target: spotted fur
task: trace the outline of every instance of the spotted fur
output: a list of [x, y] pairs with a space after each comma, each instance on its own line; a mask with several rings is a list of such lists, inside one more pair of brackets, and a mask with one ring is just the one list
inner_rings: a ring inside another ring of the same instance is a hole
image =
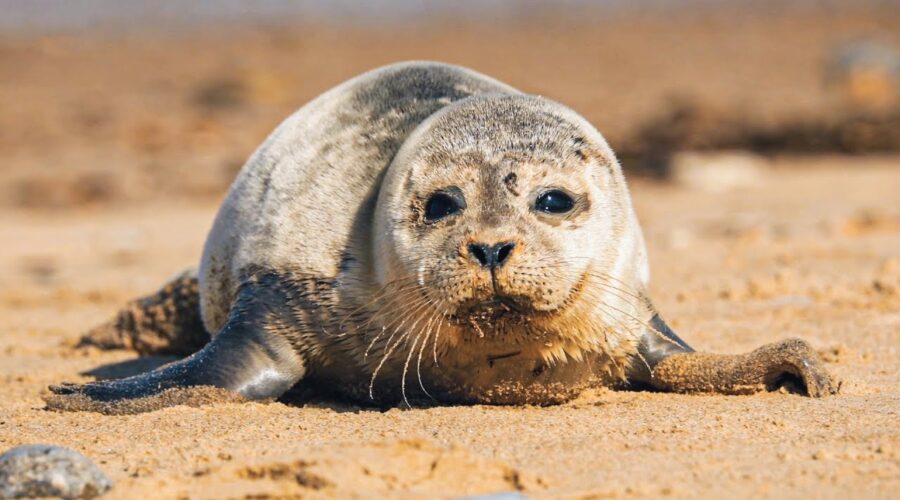
[[[566, 400], [588, 386], [626, 379], [632, 372], [647, 380], [653, 352], [639, 350], [655, 316], [645, 293], [649, 276], [643, 238], [619, 164], [603, 137], [577, 113], [549, 99], [528, 95], [471, 70], [439, 63], [413, 62], [389, 66], [359, 76], [318, 97], [283, 122], [249, 159], [227, 195], [206, 242], [199, 270], [200, 314], [213, 339], [203, 350], [169, 368], [131, 380], [87, 386], [78, 393], [103, 400], [145, 397], [179, 385], [215, 385], [253, 398], [276, 397], [298, 380], [365, 401], [385, 403], [431, 398], [447, 402], [524, 403], [546, 404]], [[453, 188], [466, 199], [464, 209], [439, 221], [427, 220], [423, 211], [434, 192]], [[472, 260], [471, 244], [512, 243], [506, 264], [489, 272]], [[548, 214], [535, 209], [535, 199], [551, 187], [571, 194], [574, 208], [565, 214]], [[664, 348], [676, 353], [690, 349], [670, 338]]]

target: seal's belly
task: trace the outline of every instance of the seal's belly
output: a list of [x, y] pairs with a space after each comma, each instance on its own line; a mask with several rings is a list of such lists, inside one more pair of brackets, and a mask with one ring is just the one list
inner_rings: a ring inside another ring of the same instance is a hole
[[529, 404], [542, 405], [562, 403], [575, 397], [588, 387], [602, 385], [603, 379], [599, 376], [595, 360], [548, 365], [541, 360], [520, 359], [511, 357], [485, 362], [478, 360], [441, 370], [439, 365], [433, 374], [435, 389], [441, 395], [434, 397], [447, 402], [498, 404]]
[[448, 404], [520, 404], [549, 405], [562, 403], [575, 397], [588, 388], [603, 385], [608, 381], [596, 356], [577, 362], [548, 364], [541, 360], [523, 358], [518, 355], [481, 356], [469, 359], [441, 360], [436, 364], [430, 360], [417, 364], [415, 359], [408, 365], [404, 376], [403, 363], [385, 365], [379, 372], [373, 385], [371, 373], [363, 370], [350, 377], [347, 369], [334, 372], [327, 370], [314, 378], [328, 385], [327, 390], [363, 403], [382, 405], [390, 405], [402, 402], [405, 394], [407, 401], [435, 401]]

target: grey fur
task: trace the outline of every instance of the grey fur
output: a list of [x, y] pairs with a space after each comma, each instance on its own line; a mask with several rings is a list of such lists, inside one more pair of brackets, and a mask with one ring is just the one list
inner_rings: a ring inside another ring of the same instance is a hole
[[303, 107], [283, 122], [250, 158], [233, 185], [217, 217], [204, 249], [199, 272], [204, 322], [209, 332], [219, 331], [227, 317], [236, 290], [247, 267], [297, 269], [310, 276], [333, 277], [337, 275], [344, 250], [352, 244], [354, 215], [372, 208], [381, 178], [406, 136], [426, 118], [452, 102], [479, 94], [517, 92], [504, 84], [465, 69], [442, 64], [413, 62], [393, 65], [363, 74], [332, 89]]
[[[282, 123], [247, 162], [223, 203], [204, 248], [198, 277], [202, 320], [214, 339], [203, 349], [185, 360], [153, 372], [120, 381], [56, 388], [54, 392], [106, 401], [151, 396], [170, 388], [211, 385], [234, 391], [252, 399], [277, 397], [300, 380], [362, 400], [390, 403], [411, 395], [444, 401], [547, 404], [569, 399], [585, 386], [633, 377], [646, 382], [655, 363], [671, 353], [690, 350], [657, 317], [645, 294], [649, 274], [643, 238], [618, 161], [601, 135], [582, 116], [551, 100], [528, 95], [471, 70], [438, 63], [412, 62], [384, 67], [353, 79], [316, 98]], [[467, 241], [498, 241], [517, 238], [515, 264], [488, 276], [468, 264]], [[431, 192], [448, 184], [463, 186], [471, 200], [466, 213], [441, 224], [425, 223], [421, 210]], [[569, 189], [576, 197], [575, 210], [561, 217], [533, 211], [532, 200], [546, 184]], [[501, 282], [515, 300], [527, 300], [530, 313], [513, 314], [491, 301]]]

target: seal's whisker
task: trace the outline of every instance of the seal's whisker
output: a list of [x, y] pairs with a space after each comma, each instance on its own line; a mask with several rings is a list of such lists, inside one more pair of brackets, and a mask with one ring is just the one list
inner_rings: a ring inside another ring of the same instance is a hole
[[412, 308], [398, 315], [387, 323], [383, 325], [379, 332], [368, 345], [363, 356], [367, 358], [370, 351], [380, 337], [389, 329], [394, 325], [396, 325], [390, 337], [387, 339], [386, 344], [390, 344], [393, 337], [406, 320], [427, 304], [424, 299], [420, 299], [412, 303]]
[[[662, 332], [655, 326], [651, 323], [646, 322], [648, 321], [638, 319], [638, 318], [632, 315], [631, 318], [638, 322], [645, 327], [656, 336], [665, 342], [669, 343], [676, 346], [681, 347], [681, 345]], [[628, 314], [627, 312], [619, 310], [623, 314]], [[621, 297], [619, 297], [621, 301]]]
[[[644, 295], [634, 289], [619, 278], [607, 273], [591, 268], [586, 272], [591, 276], [599, 278], [603, 280], [616, 282], [619, 285], [615, 285], [608, 283], [600, 283], [610, 287], [614, 287], [619, 291], [628, 295], [635, 299], [643, 300], [647, 299]], [[582, 259], [571, 257], [568, 258], [556, 259], [543, 258], [539, 261], [544, 264], [544, 269], [559, 267], [568, 264], [584, 261], [589, 261], [589, 259]]]
[[[412, 408], [407, 398], [405, 389], [409, 364], [415, 351], [415, 348], [422, 334], [422, 331], [415, 332], [417, 327], [422, 318], [419, 318], [417, 321], [410, 325], [409, 330], [416, 333], [412, 344], [409, 349], [404, 365], [401, 377], [401, 394], [405, 404], [410, 408]], [[427, 390], [425, 390], [422, 382], [420, 366], [421, 358], [421, 352], [427, 342], [428, 336], [422, 341], [422, 346], [417, 364], [418, 381], [423, 391], [431, 397]], [[429, 318], [423, 328], [427, 331], [438, 311], [434, 311], [427, 317]]]
[[399, 330], [409, 319], [429, 305], [426, 298], [423, 297], [412, 303], [411, 308], [406, 312], [401, 314], [383, 326], [381, 331], [369, 344], [364, 354], [364, 357], [368, 357], [368, 355], [375, 343], [386, 330], [391, 328], [394, 325], [392, 333], [385, 343], [385, 350], [387, 348], [394, 336]]
[[406, 380], [410, 361], [415, 350], [416, 345], [419, 339], [420, 335], [416, 334], [414, 338], [412, 345], [409, 349], [403, 368], [401, 376], [401, 394], [403, 401], [407, 408], [412, 408], [407, 398], [406, 393]]
[[[600, 279], [595, 284], [602, 287], [615, 297], [624, 302], [629, 302], [628, 298], [646, 301], [646, 297], [642, 293], [634, 291], [629, 285], [620, 279], [610, 274], [591, 269], [589, 274]], [[664, 341], [680, 347], [680, 345], [660, 331], [654, 326], [647, 322], [630, 315], [632, 319], [639, 322], [655, 335]], [[573, 258], [564, 258], [562, 259], [542, 259], [549, 267], [555, 263], [575, 262], [583, 259]], [[608, 307], [613, 308], [623, 314], [629, 314], [619, 309], [614, 308], [614, 306], [607, 304]], [[621, 285], [619, 286], [608, 282], [612, 281]]]
[[[409, 296], [404, 296], [397, 299], [410, 299], [410, 301], [402, 305], [407, 309], [399, 307], [393, 307], [397, 301], [393, 301], [386, 304], [378, 311], [372, 314], [369, 320], [357, 326], [358, 331], [361, 331], [365, 334], [373, 323], [378, 322], [388, 316], [388, 320], [387, 325], [393, 324], [404, 314], [409, 311], [408, 307], [414, 307], [426, 302], [427, 298], [423, 297]], [[396, 309], [400, 309], [400, 316], [396, 314]]]
[[433, 341], [433, 357], [436, 368], [439, 365], [437, 347], [438, 343], [438, 339], [440, 336], [441, 330], [444, 324], [444, 322], [448, 320], [447, 315], [441, 312], [442, 316], [438, 323], [438, 328]]
[[[410, 312], [406, 317], [394, 330], [390, 337], [385, 344], [385, 351], [378, 365], [374, 371], [370, 383], [370, 397], [374, 400], [374, 384], [378, 374], [386, 361], [401, 343], [408, 340], [411, 334], [415, 331], [415, 327], [421, 319], [420, 317], [402, 334], [393, 345], [390, 345], [392, 339], [407, 320], [412, 317], [419, 315], [421, 311], [428, 307], [431, 304], [426, 297], [415, 310]], [[403, 390], [404, 401], [405, 399], [405, 374], [406, 368], [404, 368], [404, 379], [401, 383]]]
[[[621, 331], [628, 332], [634, 334], [634, 329], [628, 325], [621, 319], [618, 318], [613, 315], [607, 315], [615, 321]], [[639, 352], [636, 352], [644, 363], [650, 370], [650, 366]], [[608, 356], [618, 370], [619, 368], [614, 356]], [[614, 335], [621, 336], [618, 329], [613, 328], [612, 331]], [[605, 339], [609, 330], [609, 329], [603, 329]], [[605, 303], [601, 303], [601, 308], [606, 305]], [[636, 337], [636, 335], [631, 335], [631, 337]]]
[[[387, 306], [398, 300], [405, 299], [415, 296], [420, 291], [415, 283], [409, 283], [387, 296], [388, 300], [386, 304], [375, 311], [366, 323], [354, 325], [354, 330], [357, 331], [361, 329], [365, 329], [378, 315], [383, 314], [385, 310], [391, 310]], [[351, 314], [347, 314], [341, 322], [341, 329], [343, 329], [343, 325], [347, 320], [351, 318]], [[374, 304], [376, 300], [383, 298], [379, 297], [368, 302], [369, 305]], [[359, 309], [358, 307], [353, 314], [357, 314], [361, 309], [362, 305]]]
[[433, 330], [434, 326], [433, 324], [435, 320], [439, 318], [439, 311], [434, 311], [426, 326], [426, 335], [419, 350], [416, 366], [417, 376], [420, 388], [430, 399], [435, 400], [435, 399], [427, 390], [424, 385], [421, 373], [421, 364], [424, 350], [427, 345], [428, 340]]
[[373, 372], [370, 380], [369, 393], [370, 398], [374, 400], [374, 385], [378, 374], [386, 361], [390, 356], [402, 340], [410, 335], [410, 332], [406, 332], [385, 352], [381, 359], [381, 360]]
[[591, 295], [595, 298], [606, 307], [607, 307], [627, 316], [646, 328], [661, 339], [676, 346], [681, 347], [679, 344], [667, 336], [653, 325], [644, 320], [642, 320], [630, 313], [605, 302], [602, 301], [602, 298]]
[[367, 321], [356, 326], [357, 329], [364, 329], [376, 320], [384, 315], [388, 315], [395, 314], [396, 309], [408, 311], [410, 304], [417, 303], [428, 299], [421, 291], [418, 285], [414, 284], [409, 284], [405, 288], [398, 290], [398, 292], [390, 295], [385, 302], [380, 305], [377, 310], [371, 313], [371, 317]]
[[370, 352], [373, 346], [386, 331], [387, 329], [386, 327], [382, 327], [380, 331], [372, 340], [368, 345], [364, 353], [364, 359], [367, 359]]
[[[398, 302], [402, 299], [409, 299], [412, 297], [411, 301], [402, 305], [406, 306], [406, 311], [408, 311], [410, 307], [415, 307], [428, 301], [428, 297], [416, 296], [419, 294], [409, 291], [412, 293], [400, 295], [394, 300], [385, 304], [364, 323], [363, 323], [356, 328], [364, 331], [376, 321], [381, 319], [387, 315], [397, 314], [393, 306], [395, 302]], [[395, 321], [397, 317], [393, 316], [388, 321], [389, 325], [391, 321]]]
[[[579, 317], [579, 321], [587, 322], [587, 326], [590, 330], [588, 337], [593, 337], [598, 334], [602, 334], [603, 338], [603, 342], [595, 342], [594, 344], [605, 356], [613, 365], [618, 370], [622, 369], [618, 365], [616, 358], [611, 350], [613, 345], [610, 341], [610, 334], [618, 340], [622, 340], [622, 333], [613, 325], [609, 325], [602, 322], [598, 324], [596, 321], [600, 319], [591, 314], [586, 314]], [[623, 329], [628, 331], [627, 327]]]
[[[609, 274], [597, 271], [593, 271], [593, 275], [605, 281], [601, 281], [599, 284], [615, 290], [626, 295], [631, 298], [643, 301], [647, 300], [645, 295], [630, 288], [621, 288], [626, 285], [619, 279]], [[608, 281], [613, 281], [622, 284], [622, 286], [613, 284]]]
[[[344, 314], [344, 318], [339, 325], [342, 326], [344, 321], [364, 309], [372, 305], [383, 297], [387, 295], [392, 297], [396, 294], [409, 289], [404, 287], [417, 284], [415, 280], [416, 276], [413, 274], [408, 274], [387, 282], [372, 294], [370, 300], [364, 303]], [[404, 286], [398, 290], [393, 290], [392, 288], [399, 285]]]

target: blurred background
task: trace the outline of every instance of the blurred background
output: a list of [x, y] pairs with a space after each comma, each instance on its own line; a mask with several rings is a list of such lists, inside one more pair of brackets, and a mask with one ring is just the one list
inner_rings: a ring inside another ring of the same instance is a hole
[[423, 0], [333, 1], [121, 1], [0, 0], [0, 205], [42, 209], [138, 202], [156, 198], [219, 199], [248, 155], [280, 121], [305, 102], [349, 77], [387, 63], [410, 59], [432, 59], [469, 66], [527, 91], [563, 102], [587, 117], [607, 138], [631, 174], [665, 179], [677, 174], [684, 151], [745, 151], [758, 155], [884, 154], [900, 147], [900, 3], [891, 1], [740, 1], [508, 0], [437, 2]]

